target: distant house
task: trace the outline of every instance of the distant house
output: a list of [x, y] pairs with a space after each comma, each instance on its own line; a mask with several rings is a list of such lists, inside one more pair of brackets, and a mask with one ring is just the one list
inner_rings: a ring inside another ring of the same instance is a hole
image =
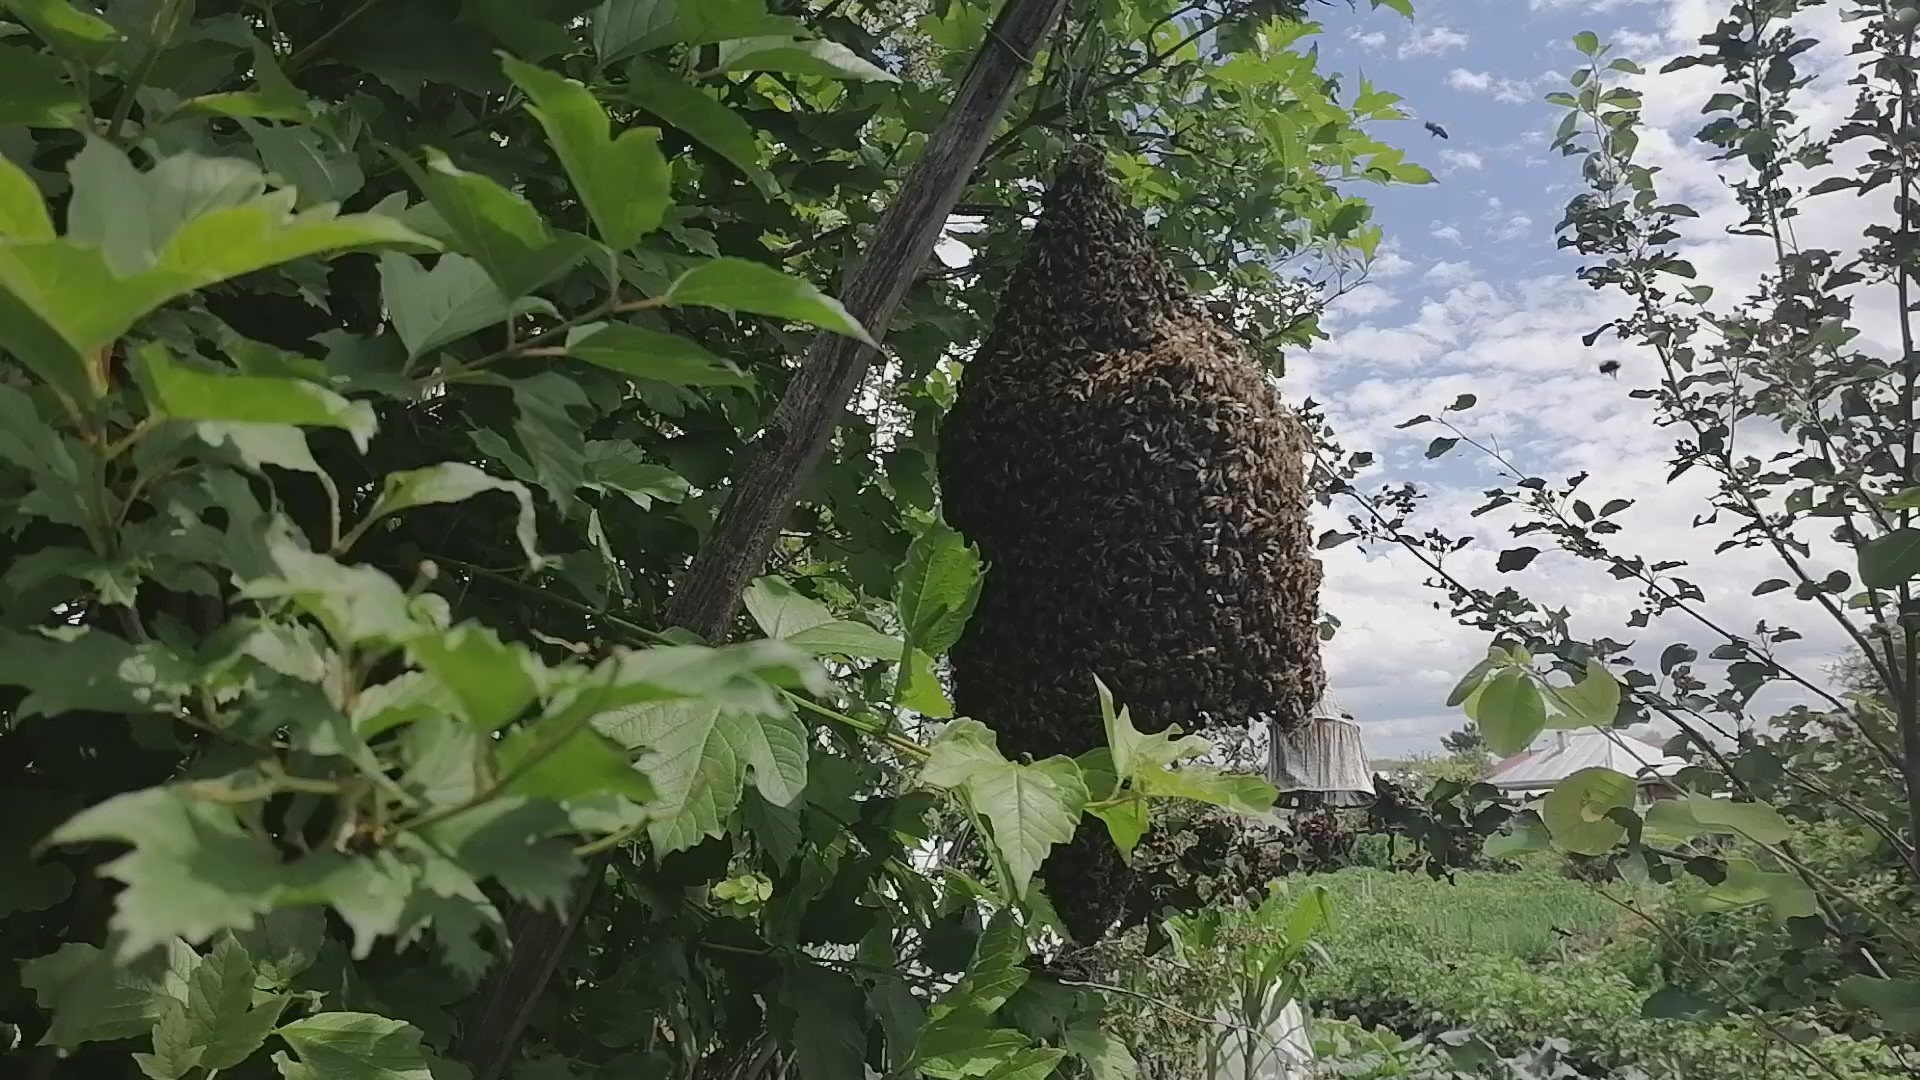
[[1587, 768], [1607, 768], [1636, 779], [1642, 802], [1669, 796], [1673, 790], [1669, 780], [1689, 763], [1668, 755], [1660, 748], [1619, 731], [1584, 730], [1551, 732], [1527, 750], [1501, 761], [1484, 782], [1519, 795], [1544, 794], [1562, 780]]

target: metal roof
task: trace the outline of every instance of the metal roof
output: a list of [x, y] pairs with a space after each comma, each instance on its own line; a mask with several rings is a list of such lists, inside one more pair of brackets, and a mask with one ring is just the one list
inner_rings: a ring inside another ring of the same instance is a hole
[[1663, 777], [1672, 776], [1689, 763], [1681, 759], [1667, 756], [1660, 748], [1617, 731], [1580, 730], [1555, 732], [1530, 752], [1505, 762], [1488, 777], [1485, 782], [1507, 790], [1533, 790], [1549, 788], [1559, 781], [1584, 769], [1596, 767], [1607, 768], [1637, 778], [1653, 775]]

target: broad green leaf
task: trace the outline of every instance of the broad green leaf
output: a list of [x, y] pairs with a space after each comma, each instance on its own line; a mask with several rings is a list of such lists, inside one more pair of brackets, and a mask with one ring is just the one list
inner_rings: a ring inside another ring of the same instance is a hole
[[1091, 1080], [1138, 1080], [1138, 1065], [1125, 1043], [1115, 1036], [1090, 1023], [1082, 1023], [1067, 1030], [1064, 1037], [1065, 1047], [1085, 1063], [1091, 1074]]
[[523, 645], [504, 643], [492, 630], [474, 623], [464, 623], [449, 630], [416, 638], [408, 643], [408, 652], [417, 665], [439, 682], [465, 722], [484, 732], [496, 731], [513, 721], [538, 693], [539, 660]]
[[963, 1077], [983, 1076], [1013, 1058], [1030, 1044], [1028, 1037], [1017, 1030], [992, 1027], [976, 1013], [967, 1009], [929, 1018], [916, 1043], [911, 1061], [922, 1073], [944, 1080], [958, 1080]]
[[899, 575], [895, 599], [900, 621], [913, 645], [934, 657], [944, 653], [957, 642], [978, 601], [984, 580], [978, 549], [964, 541], [958, 533], [942, 524], [933, 524], [913, 541]]
[[298, 206], [343, 202], [361, 190], [367, 180], [356, 154], [329, 144], [329, 140], [314, 129], [297, 124], [276, 125], [259, 123], [249, 118], [240, 118], [239, 123], [252, 140], [265, 166], [296, 191]]
[[109, 59], [122, 40], [122, 35], [109, 23], [96, 15], [80, 10], [65, 0], [5, 0], [5, 8], [60, 55], [84, 67], [93, 68]]
[[843, 973], [821, 965], [796, 963], [787, 965], [779, 989], [780, 1002], [795, 1016], [791, 1036], [800, 1080], [839, 1080], [863, 1076], [866, 1046], [864, 997], [860, 985]]
[[1543, 822], [1534, 814], [1527, 814], [1513, 820], [1507, 830], [1489, 837], [1484, 848], [1487, 855], [1494, 858], [1512, 858], [1522, 854], [1552, 850], [1552, 838]]
[[1699, 898], [1696, 907], [1706, 911], [1734, 910], [1764, 904], [1768, 906], [1774, 919], [1782, 923], [1791, 918], [1819, 915], [1819, 901], [1812, 888], [1792, 872], [1763, 869], [1751, 860], [1735, 858], [1726, 860], [1726, 878]]
[[630, 752], [592, 726], [559, 713], [514, 729], [500, 745], [498, 767], [503, 776], [512, 777], [506, 790], [517, 795], [563, 801], [603, 794], [619, 795], [636, 803], [648, 803], [655, 793], [646, 776], [635, 768]]
[[772, 195], [778, 185], [762, 164], [756, 134], [746, 120], [714, 98], [665, 69], [642, 58], [628, 64], [627, 98], [665, 123], [712, 150], [743, 173], [765, 194]]
[[503, 297], [517, 298], [536, 290], [579, 262], [587, 253], [587, 245], [571, 235], [555, 235], [531, 203], [487, 177], [459, 169], [441, 152], [429, 149], [424, 169], [407, 156], [394, 157], [427, 195], [452, 232], [461, 251], [483, 266]]
[[0, 345], [72, 399], [86, 400], [105, 392], [107, 375], [101, 353], [145, 315], [168, 301], [229, 278], [309, 255], [366, 247], [395, 246], [432, 250], [433, 242], [388, 218], [372, 214], [337, 216], [324, 207], [293, 215], [289, 194], [276, 192], [237, 206], [221, 208], [191, 219], [174, 233], [152, 267], [129, 277], [115, 275], [104, 251], [65, 240], [0, 244]]
[[1841, 1000], [1855, 1007], [1876, 1014], [1887, 1030], [1905, 1034], [1920, 1032], [1920, 982], [1913, 979], [1888, 979], [1854, 974], [1841, 981], [1838, 987], [1838, 994]]
[[1563, 850], [1586, 855], [1599, 855], [1610, 851], [1626, 834], [1625, 828], [1608, 816], [1612, 810], [1632, 807], [1635, 788], [1633, 779], [1603, 766], [1581, 770], [1560, 781], [1541, 803], [1540, 815], [1555, 844]]
[[651, 380], [684, 386], [750, 386], [754, 381], [730, 362], [715, 355], [688, 339], [626, 323], [612, 323], [580, 328], [569, 334], [566, 349], [570, 355], [634, 379]]
[[1895, 588], [1920, 574], [1920, 529], [1900, 528], [1868, 541], [1859, 548], [1858, 562], [1859, 576], [1864, 585], [1879, 588]]
[[243, 423], [253, 425], [286, 425], [331, 427], [347, 431], [363, 451], [375, 432], [377, 422], [371, 405], [348, 400], [322, 386], [302, 380], [237, 374], [217, 374], [176, 362], [162, 345], [153, 342], [138, 349], [139, 370], [154, 416], [183, 420]]
[[165, 646], [156, 641], [135, 645], [104, 631], [88, 630], [56, 639], [39, 633], [23, 634], [0, 628], [0, 685], [26, 688], [30, 694], [15, 709], [16, 720], [75, 711], [133, 714], [173, 714], [192, 687], [194, 673], [189, 665]]
[[895, 703], [930, 718], [944, 719], [952, 715], [953, 706], [940, 682], [935, 669], [933, 657], [920, 648], [914, 648], [906, 654], [905, 662], [900, 671], [895, 694]]
[[381, 297], [411, 361], [474, 332], [501, 324], [513, 316], [544, 308], [544, 302], [526, 299], [515, 301], [504, 295], [480, 263], [457, 253], [442, 254], [431, 271], [409, 256], [389, 253], [380, 258]]
[[9, 240], [48, 241], [55, 239], [53, 226], [38, 188], [26, 173], [6, 158], [0, 156], [0, 238]]
[[42, 1011], [52, 1018], [39, 1044], [71, 1049], [88, 1042], [114, 1040], [146, 1035], [169, 1003], [184, 998], [186, 982], [201, 959], [184, 941], [170, 939], [165, 947], [122, 964], [113, 955], [89, 944], [67, 942], [51, 954], [27, 960], [19, 966], [20, 985], [33, 991]]
[[1681, 798], [1659, 801], [1649, 808], [1646, 818], [1647, 827], [1669, 836], [1684, 838], [1705, 834], [1737, 835], [1762, 845], [1777, 845], [1793, 838], [1793, 826], [1770, 805], [1754, 802], [1739, 802], [1702, 795], [1689, 795]]
[[0, 124], [33, 127], [72, 128], [82, 119], [84, 103], [79, 92], [70, 82], [64, 65], [52, 55], [20, 46], [0, 45]]
[[628, 129], [616, 138], [609, 135], [609, 122], [604, 109], [585, 86], [554, 73], [503, 55], [506, 73], [530, 99], [529, 109], [545, 131], [575, 189], [591, 215], [603, 239], [611, 248], [626, 249], [659, 227], [671, 198], [671, 183], [667, 163], [658, 146], [659, 132], [655, 129]]
[[1102, 821], [1106, 826], [1110, 837], [1125, 860], [1130, 863], [1133, 850], [1150, 829], [1149, 805], [1144, 795], [1137, 792], [1130, 792], [1111, 805], [1089, 807], [1087, 811]]
[[1008, 910], [1004, 908], [996, 912], [981, 934], [966, 972], [961, 980], [939, 997], [932, 1010], [935, 1016], [957, 1011], [969, 1011], [983, 1018], [995, 1013], [1028, 982], [1030, 974], [1024, 963], [1029, 954], [1022, 929]]
[[639, 764], [654, 786], [656, 819], [647, 827], [660, 856], [693, 847], [706, 837], [722, 835], [748, 781], [773, 806], [788, 806], [806, 786], [808, 753], [805, 728], [788, 713], [751, 713], [704, 701], [634, 705], [601, 714], [594, 719], [595, 727], [630, 749], [644, 750]]
[[644, 510], [657, 501], [682, 502], [690, 493], [690, 487], [685, 479], [667, 467], [649, 462], [640, 448], [627, 441], [611, 440], [586, 443], [586, 486], [592, 490], [617, 492], [624, 495]]
[[803, 33], [803, 25], [796, 19], [768, 15], [766, 0], [607, 0], [597, 7], [592, 16], [594, 46], [603, 66], [633, 54], [672, 45], [701, 45], [759, 35]]
[[1144, 794], [1160, 797], [1186, 799], [1218, 806], [1243, 814], [1256, 815], [1270, 814], [1278, 797], [1278, 791], [1261, 777], [1190, 764], [1176, 769], [1144, 770], [1135, 776], [1136, 787]]
[[1060, 1061], [1068, 1055], [1066, 1050], [1057, 1048], [1029, 1047], [1017, 1052], [986, 1075], [984, 1080], [1040, 1080], [1053, 1075]]
[[283, 877], [279, 857], [268, 840], [243, 827], [232, 806], [196, 797], [188, 786], [172, 786], [129, 791], [81, 812], [54, 831], [48, 842], [65, 845], [104, 841], [128, 845], [133, 849], [104, 864], [99, 871], [127, 886], [116, 897], [111, 924], [121, 937], [117, 955], [124, 961], [179, 936], [190, 941], [205, 940], [222, 929], [249, 927], [256, 916], [271, 908]]
[[1479, 688], [1488, 675], [1501, 661], [1491, 656], [1479, 662], [1460, 679], [1449, 694], [1445, 703], [1450, 708], [1461, 706], [1475, 690]]
[[665, 304], [680, 306], [700, 306], [767, 316], [814, 326], [879, 347], [869, 333], [842, 305], [807, 282], [765, 264], [729, 257], [710, 260], [682, 274], [660, 299]]
[[346, 566], [327, 556], [309, 551], [288, 536], [272, 536], [266, 545], [278, 574], [246, 583], [241, 595], [254, 599], [284, 598], [318, 620], [335, 642], [342, 644], [375, 643], [400, 646], [438, 628], [432, 608], [410, 598], [390, 576], [369, 566]]
[[1465, 712], [1480, 728], [1492, 753], [1503, 755], [1511, 754], [1525, 749], [1545, 728], [1546, 716], [1543, 698], [1530, 676], [1515, 668], [1507, 668], [1483, 684], [1465, 699]]
[[283, 1026], [276, 1032], [293, 1048], [297, 1061], [279, 1052], [272, 1057], [284, 1080], [434, 1080], [421, 1044], [421, 1032], [411, 1025], [372, 1014], [344, 1012], [322, 1012]]
[[762, 36], [725, 41], [720, 45], [717, 69], [722, 73], [762, 71], [815, 76], [852, 81], [897, 83], [900, 79], [838, 43], [821, 39], [796, 39], [779, 36]]
[[169, 1080], [184, 1075], [186, 1069], [165, 1068], [184, 1062], [186, 1068], [227, 1069], [240, 1064], [264, 1043], [277, 1024], [288, 998], [276, 995], [254, 1005], [256, 974], [250, 954], [229, 932], [219, 936], [211, 952], [200, 960], [188, 981], [186, 1000], [165, 1011], [154, 1031], [155, 1063], [140, 1062], [148, 1076]]
[[419, 469], [388, 473], [385, 478], [380, 496], [362, 524], [361, 529], [385, 516], [421, 506], [460, 503], [486, 492], [502, 492], [512, 496], [519, 506], [514, 532], [531, 566], [539, 567], [544, 561], [537, 551], [536, 519], [531, 495], [525, 486], [517, 482], [499, 479], [465, 462], [444, 462]]
[[992, 841], [1009, 876], [1009, 884], [1016, 896], [1023, 896], [1032, 877], [1053, 846], [1070, 840], [1089, 796], [1078, 766], [1070, 759], [1056, 756], [1027, 766], [1008, 762], [1000, 753], [993, 733], [977, 721], [963, 719], [948, 724], [932, 747], [930, 757], [921, 774], [923, 781], [937, 787], [960, 789], [975, 811], [986, 818], [991, 828]]
[[837, 619], [825, 606], [799, 593], [783, 580], [775, 577], [763, 577], [753, 582], [746, 591], [744, 599], [749, 613], [768, 637], [781, 640], [817, 655], [840, 655], [857, 658], [897, 660], [902, 652], [903, 642], [862, 623]]
[[1552, 702], [1560, 708], [1550, 725], [1556, 727], [1612, 727], [1621, 699], [1620, 685], [1610, 671], [1598, 660], [1588, 660], [1583, 678], [1568, 688], [1549, 687]]

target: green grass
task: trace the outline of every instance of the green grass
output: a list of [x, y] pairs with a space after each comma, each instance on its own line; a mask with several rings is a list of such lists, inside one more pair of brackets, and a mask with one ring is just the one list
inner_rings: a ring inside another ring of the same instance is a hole
[[1547, 870], [1506, 873], [1462, 871], [1450, 882], [1413, 874], [1367, 869], [1350, 869], [1314, 878], [1334, 894], [1335, 928], [1323, 942], [1337, 960], [1343, 946], [1366, 947], [1388, 940], [1440, 960], [1475, 954], [1506, 956], [1530, 963], [1560, 959], [1619, 930], [1625, 912], [1593, 887]]

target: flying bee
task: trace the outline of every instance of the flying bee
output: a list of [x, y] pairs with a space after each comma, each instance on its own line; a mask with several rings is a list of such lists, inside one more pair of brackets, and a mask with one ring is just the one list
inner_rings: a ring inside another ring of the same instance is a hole
[[1602, 374], [1616, 379], [1620, 370], [1621, 365], [1619, 361], [1610, 359], [1602, 362], [1598, 365], [1598, 371]]

